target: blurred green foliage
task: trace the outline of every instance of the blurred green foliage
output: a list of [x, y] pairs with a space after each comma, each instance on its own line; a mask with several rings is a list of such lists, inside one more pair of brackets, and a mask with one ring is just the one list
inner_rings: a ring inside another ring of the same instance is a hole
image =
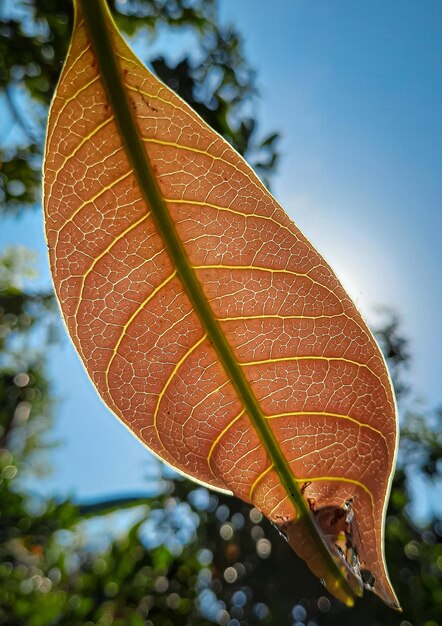
[[[44, 477], [44, 452], [48, 445], [54, 405], [45, 365], [49, 343], [54, 340], [54, 311], [52, 294], [37, 293], [23, 287], [23, 277], [29, 277], [30, 259], [24, 250], [7, 251], [0, 259], [0, 624], [7, 626], [87, 625], [202, 626], [213, 623], [228, 626], [285, 625], [434, 626], [442, 624], [442, 522], [432, 517], [424, 527], [414, 524], [410, 508], [412, 485], [418, 476], [420, 485], [437, 483], [441, 473], [441, 414], [422, 415], [409, 409], [412, 394], [404, 374], [411, 356], [395, 315], [387, 315], [377, 334], [392, 371], [403, 414], [401, 449], [387, 520], [386, 549], [391, 577], [404, 608], [404, 614], [394, 613], [369, 593], [352, 611], [333, 601], [273, 527], [254, 509], [231, 497], [211, 494], [189, 482], [165, 477], [163, 493], [155, 498], [126, 498], [85, 504], [38, 499], [26, 489], [26, 476], [37, 471]], [[148, 60], [163, 80], [180, 93], [219, 132], [247, 157], [265, 179], [272, 173], [277, 162], [276, 133], [259, 140], [255, 119], [245, 111], [255, 95], [254, 74], [243, 56], [240, 36], [232, 29], [218, 25], [214, 0], [132, 0], [112, 5], [120, 27], [130, 36], [147, 27], [150, 37], [168, 28], [193, 34], [198, 54], [185, 55], [177, 61], [161, 56]], [[3, 211], [19, 212], [35, 204], [39, 194], [41, 158], [45, 115], [66, 51], [72, 18], [70, 1], [29, 0], [20, 4], [4, 3], [0, 21], [0, 100], [16, 132], [1, 131], [0, 197]], [[106, 532], [117, 515], [128, 531], [120, 535]]]

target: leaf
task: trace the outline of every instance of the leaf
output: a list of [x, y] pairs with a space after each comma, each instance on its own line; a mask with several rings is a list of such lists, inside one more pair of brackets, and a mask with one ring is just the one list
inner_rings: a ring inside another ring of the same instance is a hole
[[287, 537], [291, 545], [336, 597], [351, 606], [365, 583], [391, 606], [399, 606], [386, 573], [383, 547], [385, 511], [394, 467], [397, 442], [396, 407], [391, 383], [381, 352], [362, 318], [327, 264], [282, 210], [241, 157], [200, 119], [185, 103], [144, 68], [119, 35], [103, 0], [77, 0], [73, 39], [50, 112], [45, 153], [44, 182], [45, 223], [54, 284], [68, 330], [88, 372], [104, 401], [121, 421], [156, 455], [189, 477], [212, 488], [234, 494], [263, 511]]

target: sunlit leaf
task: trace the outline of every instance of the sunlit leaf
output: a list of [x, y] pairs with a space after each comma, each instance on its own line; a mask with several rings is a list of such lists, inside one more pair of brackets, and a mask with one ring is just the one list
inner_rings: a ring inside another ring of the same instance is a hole
[[69, 332], [88, 372], [104, 401], [121, 421], [159, 457], [189, 477], [215, 489], [231, 492], [263, 511], [288, 538], [291, 545], [334, 596], [351, 605], [365, 583], [390, 605], [398, 606], [385, 569], [383, 546], [384, 518], [397, 445], [396, 408], [391, 384], [381, 352], [362, 318], [325, 261], [299, 231], [239, 155], [174, 94], [145, 69], [118, 34], [103, 0], [77, 0], [73, 39], [51, 109], [46, 142], [44, 196], [47, 236], [55, 288]]

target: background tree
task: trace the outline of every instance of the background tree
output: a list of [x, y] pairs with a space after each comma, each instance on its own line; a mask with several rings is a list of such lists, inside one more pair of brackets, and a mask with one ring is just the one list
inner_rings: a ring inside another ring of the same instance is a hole
[[[407, 408], [410, 403], [404, 370], [410, 358], [396, 318], [389, 315], [377, 334], [393, 373], [404, 416], [401, 450], [387, 521], [387, 557], [391, 574], [404, 608], [404, 615], [394, 613], [369, 594], [351, 611], [329, 598], [314, 578], [265, 519], [238, 500], [206, 492], [187, 481], [165, 477], [163, 493], [157, 498], [128, 498], [85, 504], [36, 499], [26, 490], [26, 475], [37, 468], [48, 442], [54, 405], [45, 367], [45, 354], [54, 318], [51, 294], [33, 292], [21, 285], [30, 261], [22, 251], [5, 253], [0, 262], [0, 622], [8, 625], [87, 624], [202, 625], [212, 623], [239, 626], [262, 624], [328, 625], [332, 624], [436, 626], [442, 622], [442, 524], [433, 518], [423, 527], [414, 524], [410, 511], [412, 480], [418, 474], [428, 483], [440, 478], [441, 438], [434, 427], [440, 424], [440, 415], [419, 415]], [[113, 6], [120, 26], [131, 37], [145, 26], [153, 36], [164, 28], [191, 29], [199, 54], [184, 54], [177, 63], [163, 56], [147, 60], [165, 82], [178, 91], [216, 130], [225, 136], [251, 163], [265, 179], [270, 176], [277, 162], [276, 133], [260, 140], [254, 117], [244, 113], [255, 91], [253, 72], [244, 58], [239, 34], [218, 24], [215, 1], [136, 0]], [[38, 205], [42, 146], [47, 109], [65, 54], [72, 22], [71, 3], [36, 0], [23, 4], [3, 4], [0, 26], [0, 98], [15, 120], [14, 136], [2, 129], [0, 195], [2, 210], [17, 213]], [[137, 517], [123, 537], [101, 543], [93, 539], [92, 525], [102, 528], [108, 516], [130, 509]]]

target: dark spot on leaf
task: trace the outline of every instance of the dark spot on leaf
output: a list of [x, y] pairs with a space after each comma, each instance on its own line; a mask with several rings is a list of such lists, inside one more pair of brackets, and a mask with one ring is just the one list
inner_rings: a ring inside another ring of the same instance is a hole
[[375, 584], [376, 580], [373, 574], [369, 570], [365, 569], [361, 569], [361, 578], [365, 586], [369, 588], [373, 588]]

